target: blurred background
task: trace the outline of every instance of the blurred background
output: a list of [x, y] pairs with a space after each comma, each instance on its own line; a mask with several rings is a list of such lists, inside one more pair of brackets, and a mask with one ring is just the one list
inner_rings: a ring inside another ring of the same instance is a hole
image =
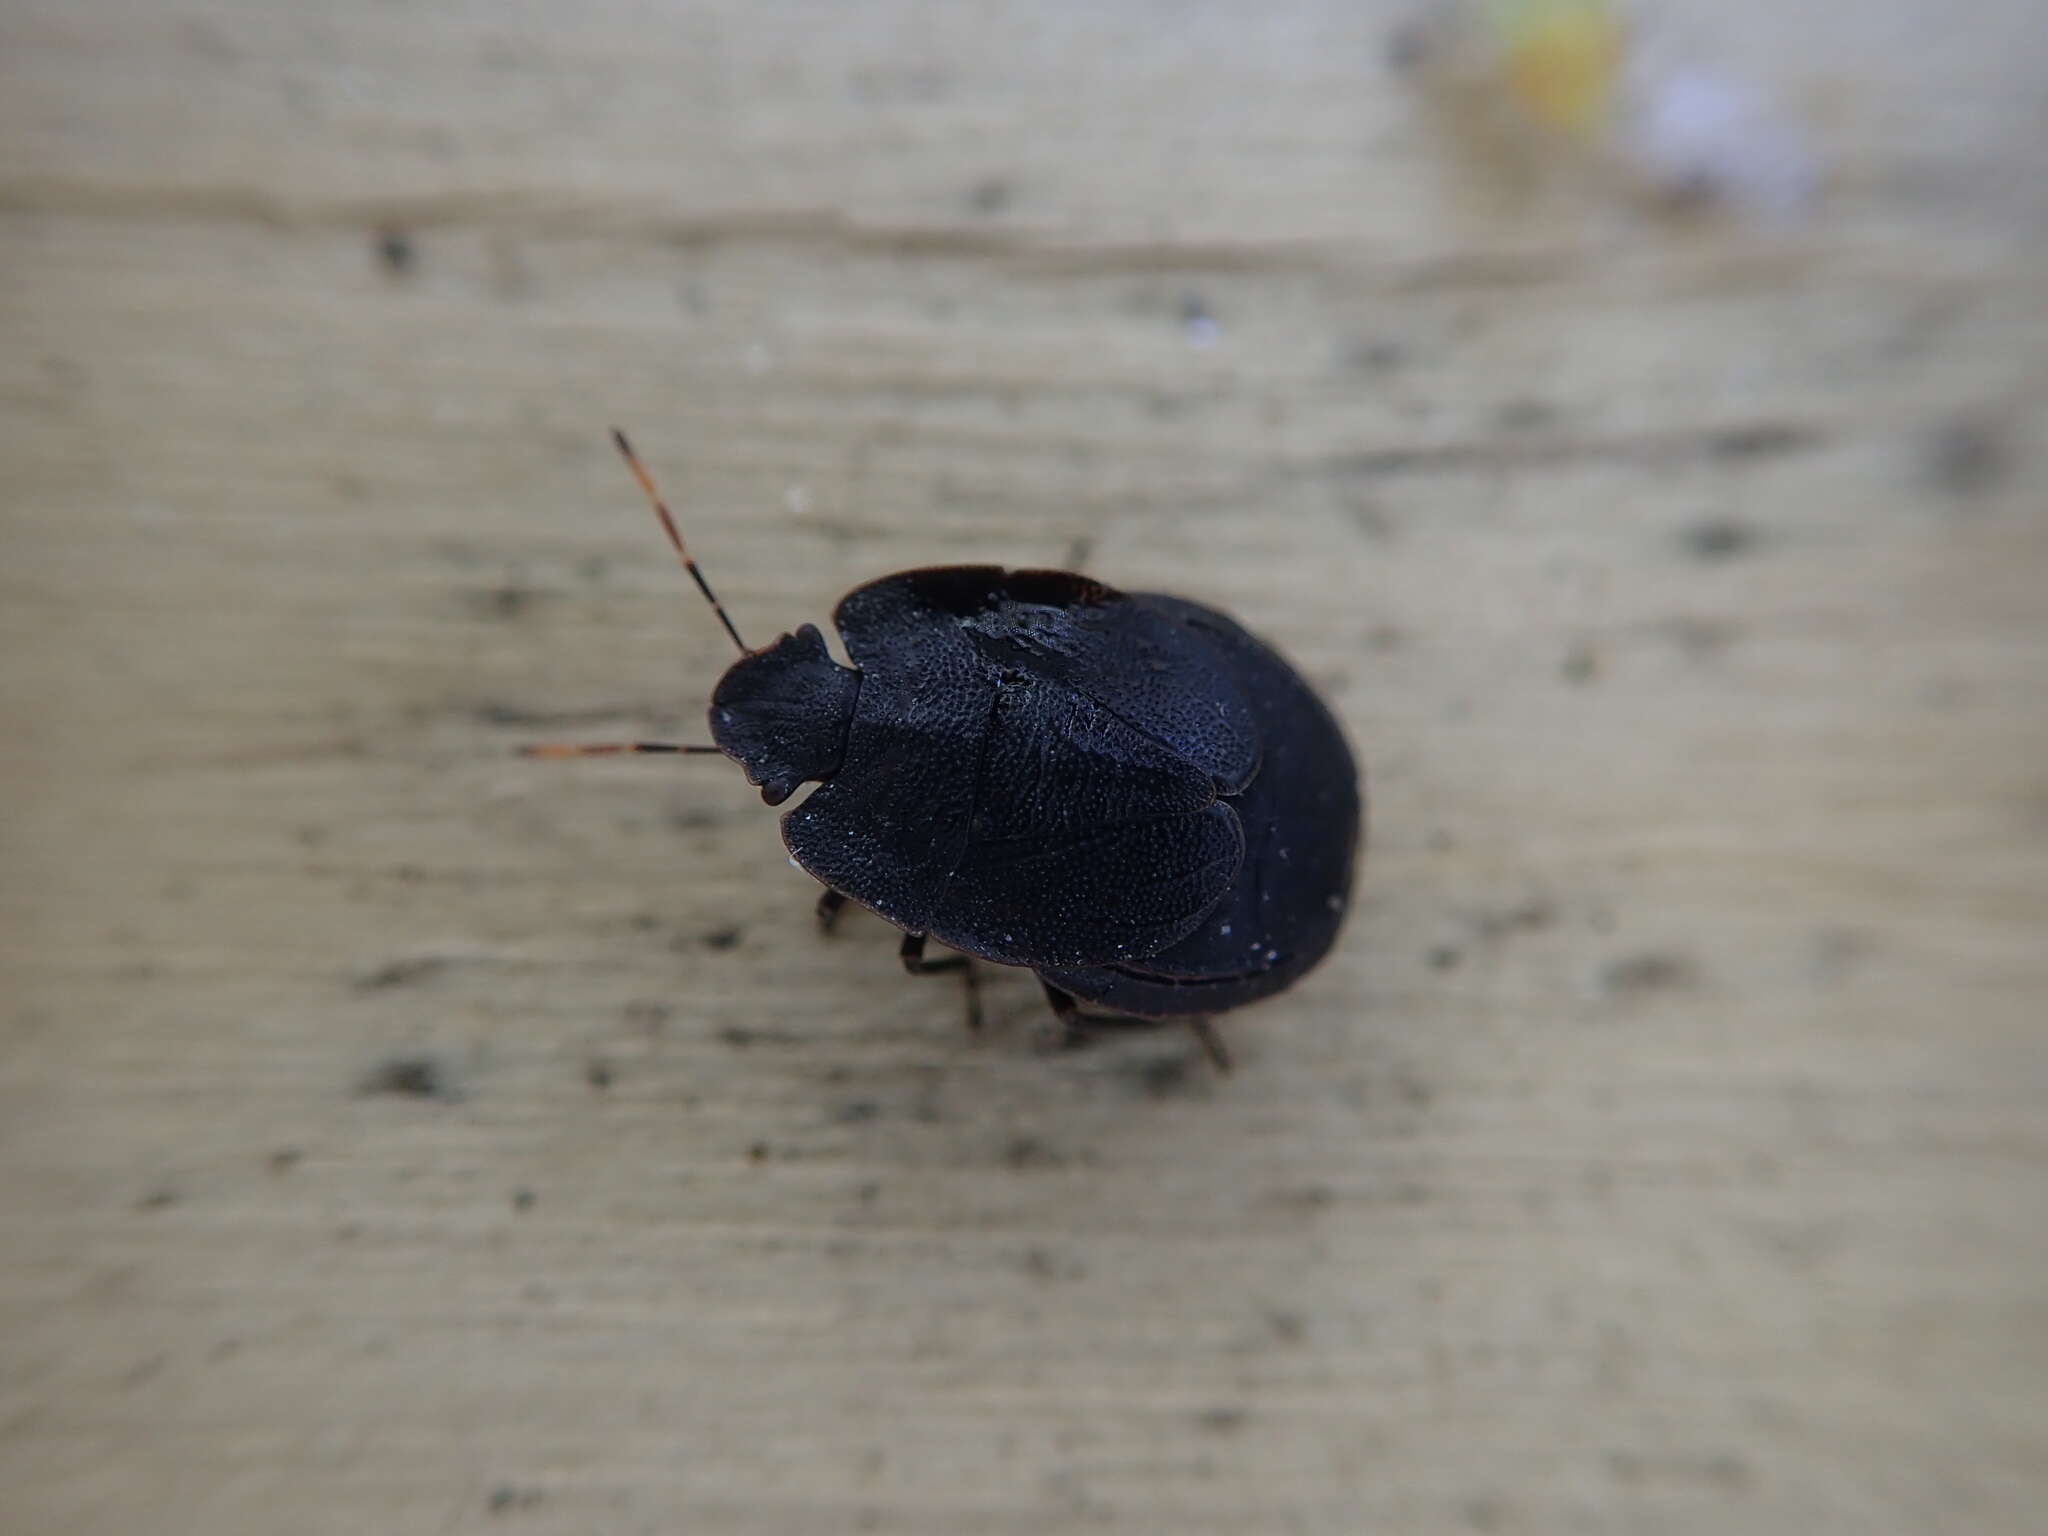
[[[1386, 0], [781, 0], [329, 6], [258, 0], [6, 0], [0, 29], [0, 1519], [9, 1531], [1786, 1532], [2037, 1529], [2048, 1494], [2048, 508], [2048, 29], [2034, 0], [1409, 4]], [[825, 941], [759, 798], [721, 761], [522, 762], [533, 738], [692, 737], [730, 648], [676, 567], [604, 433], [631, 430], [745, 635], [822, 621], [851, 584], [923, 562], [1056, 564], [1225, 606], [1296, 658], [1344, 716], [1372, 784], [1371, 854], [1344, 942], [1302, 986], [1223, 1023], [1240, 1070], [1219, 1079], [1172, 1030], [1048, 1058], [1030, 976], [991, 972], [973, 1039], [954, 982], [904, 978], [883, 924], [855, 915]]]

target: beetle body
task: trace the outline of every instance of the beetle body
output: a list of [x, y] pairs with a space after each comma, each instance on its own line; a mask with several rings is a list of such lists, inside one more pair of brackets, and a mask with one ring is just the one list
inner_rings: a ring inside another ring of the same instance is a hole
[[775, 805], [811, 781], [818, 787], [781, 819], [792, 857], [819, 881], [904, 929], [989, 961], [1029, 968], [1057, 992], [1143, 1019], [1214, 1014], [1279, 992], [1315, 965], [1332, 945], [1347, 905], [1362, 822], [1358, 772], [1336, 721], [1290, 664], [1222, 613], [1170, 595], [1122, 593], [1076, 573], [958, 565], [900, 572], [852, 590], [834, 613], [852, 668], [839, 666], [810, 624], [735, 662], [713, 693], [712, 737]]

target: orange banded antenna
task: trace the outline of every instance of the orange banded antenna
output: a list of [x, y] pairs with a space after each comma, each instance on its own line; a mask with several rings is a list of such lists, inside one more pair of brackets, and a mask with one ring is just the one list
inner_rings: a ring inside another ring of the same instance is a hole
[[715, 613], [729, 636], [743, 655], [752, 653], [739, 635], [726, 610], [709, 585], [699, 566], [688, 552], [675, 520], [651, 477], [621, 429], [614, 427], [610, 431], [615, 444], [648, 499], [683, 566]]
[[605, 742], [601, 743], [532, 743], [519, 748], [520, 755], [534, 758], [556, 760], [575, 758], [626, 755], [679, 754], [720, 754], [722, 749], [713, 745], [680, 744], [647, 742]]

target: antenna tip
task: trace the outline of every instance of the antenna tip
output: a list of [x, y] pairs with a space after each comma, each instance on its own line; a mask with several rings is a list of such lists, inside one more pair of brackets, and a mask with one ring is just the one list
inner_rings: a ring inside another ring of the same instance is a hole
[[633, 457], [633, 451], [627, 438], [622, 430], [615, 426], [610, 429], [610, 434], [615, 445], [620, 452], [629, 459]]

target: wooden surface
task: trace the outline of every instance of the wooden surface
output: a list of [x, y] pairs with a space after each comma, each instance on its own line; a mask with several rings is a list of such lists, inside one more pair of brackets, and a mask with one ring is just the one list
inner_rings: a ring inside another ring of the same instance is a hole
[[[1656, 218], [1572, 180], [1511, 200], [1456, 156], [1382, 61], [1398, 9], [1372, 3], [289, 5], [221, 0], [13, 0], [0, 15], [0, 797], [0, 1523], [10, 1532], [1797, 1532], [2023, 1531], [2048, 1507], [2048, 513], [2045, 35], [2032, 0], [1697, 7], [1701, 44], [1808, 117], [1831, 176], [1813, 220], [1783, 232]], [[1058, 562], [1228, 605], [1326, 684], [1371, 768], [1373, 852], [1341, 951], [1296, 992], [1227, 1021], [1240, 1072], [1217, 1081], [1171, 1033], [1046, 1060], [1029, 977], [991, 974], [985, 1036], [966, 1038], [955, 985], [906, 980], [872, 918], [822, 942], [759, 799], [721, 763], [533, 764], [509, 754], [535, 736], [690, 733], [727, 655], [603, 439], [634, 428], [748, 635], [818, 619], [853, 581], [920, 561]]]

